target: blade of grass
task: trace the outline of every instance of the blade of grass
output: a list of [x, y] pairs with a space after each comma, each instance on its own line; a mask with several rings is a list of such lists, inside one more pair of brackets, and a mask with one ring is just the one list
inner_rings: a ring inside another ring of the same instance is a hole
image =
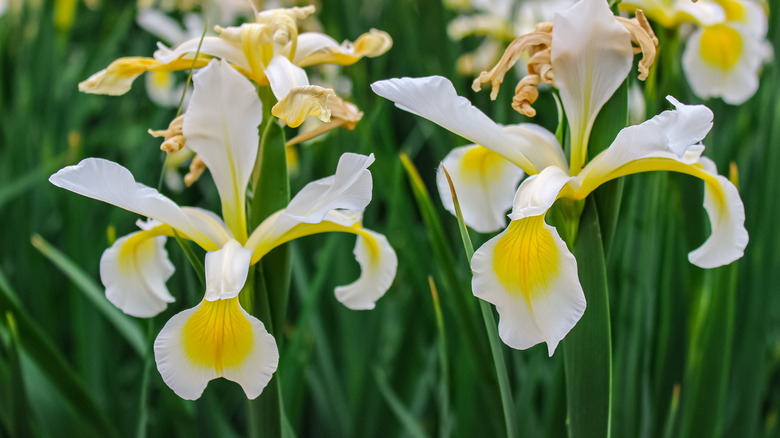
[[9, 358], [9, 364], [11, 380], [10, 385], [11, 394], [10, 401], [11, 436], [22, 437], [27, 437], [32, 436], [30, 422], [32, 418], [28, 404], [29, 404], [24, 386], [24, 377], [21, 364], [21, 348], [18, 330], [15, 319], [12, 312], [6, 310], [5, 315], [10, 339]]
[[[503, 345], [499, 337], [491, 304], [483, 300], [479, 301], [489, 341], [495, 369], [499, 384], [507, 436], [512, 437], [517, 436], [517, 429], [514, 406], [506, 365], [502, 349]], [[463, 217], [455, 189], [449, 174], [442, 163], [441, 168], [447, 179], [451, 192], [460, 231], [469, 264], [474, 253], [473, 246], [466, 226]]]
[[131, 319], [106, 300], [102, 288], [91, 278], [72, 260], [43, 239], [40, 235], [34, 234], [31, 239], [32, 245], [56, 266], [73, 282], [106, 318], [124, 338], [136, 352], [139, 356], [144, 357], [146, 353], [146, 343], [144, 335], [140, 327]]
[[378, 366], [373, 369], [378, 388], [393, 412], [404, 427], [405, 432], [416, 438], [424, 438], [428, 436], [422, 429], [413, 416], [394, 392], [391, 387], [384, 372]]
[[437, 290], [432, 276], [428, 276], [428, 280], [433, 302], [434, 309], [436, 316], [436, 320], [438, 335], [438, 350], [440, 367], [439, 390], [439, 436], [443, 438], [450, 436], [449, 405], [449, 366], [447, 352], [446, 334]]
[[65, 399], [69, 401], [69, 405], [79, 416], [87, 427], [91, 428], [98, 436], [113, 437], [118, 437], [118, 433], [87, 391], [79, 376], [61, 354], [49, 337], [29, 315], [19, 301], [16, 294], [6, 279], [4, 274], [0, 269], [0, 312], [12, 314], [17, 327], [19, 344], [60, 392]]

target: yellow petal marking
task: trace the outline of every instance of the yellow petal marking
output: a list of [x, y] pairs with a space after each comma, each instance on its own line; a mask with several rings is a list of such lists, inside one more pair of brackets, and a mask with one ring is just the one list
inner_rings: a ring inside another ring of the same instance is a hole
[[701, 38], [700, 45], [700, 50], [702, 58], [708, 63], [724, 70], [731, 70], [739, 60], [742, 52], [742, 38], [738, 31], [728, 26], [721, 24], [716, 25], [704, 28]]
[[463, 178], [470, 182], [476, 182], [492, 176], [496, 176], [500, 169], [499, 167], [505, 160], [502, 156], [482, 146], [477, 146], [467, 151], [463, 156], [461, 163], [461, 170]]
[[549, 229], [545, 226], [544, 215], [540, 215], [512, 221], [504, 234], [495, 246], [493, 265], [500, 284], [511, 294], [522, 294], [531, 309], [532, 302], [547, 290], [558, 276], [560, 261], [559, 250]]
[[726, 21], [731, 21], [744, 22], [746, 15], [745, 7], [737, 1], [729, 0], [722, 0], [718, 2], [723, 9], [725, 13], [726, 17]]
[[213, 368], [221, 375], [224, 368], [238, 367], [250, 354], [253, 344], [253, 338], [252, 327], [239, 306], [238, 297], [229, 299], [212, 301], [203, 301], [195, 312], [184, 325], [182, 340], [185, 353], [192, 363], [207, 368]]

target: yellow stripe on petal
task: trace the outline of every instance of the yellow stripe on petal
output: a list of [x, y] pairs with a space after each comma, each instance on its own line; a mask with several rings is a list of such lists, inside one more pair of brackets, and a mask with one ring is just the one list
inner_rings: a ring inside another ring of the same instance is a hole
[[700, 49], [702, 58], [708, 63], [719, 67], [725, 70], [730, 70], [735, 66], [741, 57], [742, 53], [742, 37], [737, 30], [731, 27], [721, 24], [716, 25], [704, 28], [701, 36]]
[[252, 326], [243, 313], [239, 305], [238, 298], [226, 299], [228, 300], [203, 301], [196, 311], [190, 317], [184, 326], [182, 340], [185, 352], [188, 358], [195, 364], [205, 368], [214, 368], [221, 376], [223, 368], [233, 368], [239, 366], [251, 353], [253, 342]]
[[511, 222], [502, 238], [496, 243], [494, 251], [494, 269], [501, 285], [511, 294], [522, 294], [529, 305], [543, 292], [549, 289], [552, 283], [559, 275], [560, 256], [559, 250], [551, 233], [545, 226], [543, 214], [518, 220]]

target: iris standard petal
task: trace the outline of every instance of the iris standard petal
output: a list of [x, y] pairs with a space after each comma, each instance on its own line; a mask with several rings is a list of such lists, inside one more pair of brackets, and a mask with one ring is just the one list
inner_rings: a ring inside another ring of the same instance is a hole
[[154, 350], [157, 367], [165, 383], [181, 398], [193, 400], [199, 398], [210, 380], [221, 376], [240, 384], [248, 397], [252, 399], [257, 397], [270, 380], [277, 367], [279, 355], [274, 339], [265, 329], [262, 323], [242, 309], [236, 298], [225, 300], [203, 301], [196, 307], [179, 313], [168, 321], [154, 342]]
[[262, 119], [262, 105], [252, 84], [228, 64], [223, 62], [212, 61], [207, 67], [200, 70], [194, 77], [194, 92], [187, 112], [184, 117], [183, 132], [189, 148], [196, 152], [209, 169], [217, 186], [222, 204], [223, 216], [228, 227], [238, 239], [246, 238], [245, 192], [256, 159], [259, 141], [258, 127]]
[[[512, 206], [513, 197], [519, 183], [524, 174], [522, 170], [499, 155], [482, 146], [470, 145], [453, 149], [444, 159], [442, 164], [449, 174], [460, 204], [464, 222], [476, 231], [484, 233], [500, 230], [506, 226], [506, 213]], [[449, 184], [441, 166], [437, 175], [438, 190], [444, 206], [450, 213], [456, 214]]]
[[175, 270], [169, 259], [164, 246], [166, 239], [153, 228], [147, 230], [132, 233], [117, 240], [112, 246], [105, 250], [100, 260], [100, 278], [105, 288], [106, 298], [126, 314], [137, 317], [153, 317], [165, 309], [168, 303], [175, 301], [168, 291], [165, 284]]
[[371, 86], [375, 93], [394, 102], [397, 107], [427, 119], [477, 144], [485, 147], [499, 154], [522, 169], [529, 174], [538, 173], [540, 166], [531, 162], [525, 153], [535, 146], [529, 142], [524, 142], [517, 138], [511, 138], [504, 132], [504, 128], [493, 121], [481, 111], [472, 105], [466, 98], [459, 96], [451, 82], [440, 75], [420, 78], [397, 78], [375, 82]]
[[176, 229], [207, 250], [214, 250], [218, 248], [189, 218], [178, 205], [152, 188], [136, 182], [130, 172], [119, 164], [99, 158], [86, 158], [77, 165], [65, 167], [50, 177], [49, 181], [54, 185], [84, 196], [111, 204], [146, 217], [155, 219]]
[[559, 90], [561, 99], [572, 133], [572, 145], [571, 163], [573, 175], [578, 173], [587, 156], [587, 143], [593, 123], [601, 108], [623, 82], [631, 69], [633, 58], [630, 33], [617, 21], [604, 0], [581, 0], [566, 11], [556, 14], [553, 23], [551, 51], [551, 61], [555, 75], [555, 83]]

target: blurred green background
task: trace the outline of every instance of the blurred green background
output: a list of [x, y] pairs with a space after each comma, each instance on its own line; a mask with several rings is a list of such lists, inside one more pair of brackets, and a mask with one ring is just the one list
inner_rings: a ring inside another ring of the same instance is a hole
[[[246, 436], [248, 404], [238, 386], [223, 379], [212, 381], [200, 401], [182, 401], [163, 383], [150, 356], [153, 339], [170, 316], [197, 303], [203, 291], [179, 247], [171, 241], [167, 247], [177, 270], [167, 285], [177, 299], [165, 312], [147, 321], [124, 316], [103, 299], [97, 262], [112, 237], [134, 231], [135, 215], [52, 187], [45, 179], [57, 169], [94, 155], [124, 164], [143, 184], [157, 186], [164, 156], [146, 129], [164, 129], [177, 110], [152, 104], [140, 79], [125, 97], [79, 94], [76, 84], [120, 56], [150, 56], [158, 39], [138, 27], [136, 2], [11, 0], [0, 20], [0, 378], [0, 437], [55, 436]], [[359, 273], [352, 254], [354, 239], [342, 235], [314, 236], [292, 243], [292, 290], [279, 371], [289, 435], [345, 437], [406, 436], [501, 436], [505, 433], [496, 377], [455, 218], [441, 208], [435, 188], [435, 168], [449, 150], [466, 142], [427, 121], [398, 110], [370, 92], [369, 83], [389, 77], [443, 75], [487, 114], [503, 124], [528, 121], [510, 109], [511, 94], [503, 91], [496, 103], [470, 90], [471, 77], [459, 76], [454, 67], [458, 55], [479, 46], [479, 36], [454, 42], [447, 36], [447, 23], [458, 14], [435, 0], [322, 0], [316, 13], [326, 33], [338, 40], [353, 39], [373, 27], [389, 32], [395, 44], [387, 54], [340, 69], [352, 82], [352, 99], [366, 114], [354, 131], [339, 130], [309, 145], [298, 145], [299, 167], [291, 181], [293, 194], [309, 181], [332, 174], [341, 152], [373, 153], [374, 200], [366, 211], [365, 226], [385, 234], [400, 256], [396, 282], [373, 311], [353, 312], [335, 302], [333, 287], [351, 282]], [[752, 437], [780, 436], [777, 423], [780, 406], [780, 234], [776, 229], [780, 215], [780, 71], [774, 61], [763, 68], [760, 91], [741, 107], [708, 100], [716, 124], [704, 144], [723, 174], [736, 161], [751, 241], [743, 258], [731, 266], [705, 271], [688, 264], [686, 255], [708, 235], [700, 182], [684, 176], [657, 174], [626, 178], [618, 226], [608, 254], [613, 360], [614, 437], [703, 436]], [[520, 436], [566, 436], [565, 384], [561, 350], [549, 359], [544, 345], [520, 352], [504, 346]], [[424, 222], [398, 155], [403, 151], [412, 159], [432, 197], [445, 245]], [[646, 102], [649, 117], [669, 107], [661, 100], [668, 92], [687, 104], [699, 102], [680, 78], [679, 64], [658, 65], [658, 94]], [[185, 192], [163, 191], [180, 204], [215, 208], [217, 192], [206, 176]], [[550, 91], [540, 97], [536, 122], [554, 131], [558, 120]], [[436, 285], [443, 313], [443, 332], [438, 330], [428, 276]], [[776, 50], [780, 45], [777, 8], [771, 11], [769, 37]], [[658, 29], [662, 50], [675, 34]], [[677, 46], [660, 59], [680, 59]], [[471, 233], [476, 246], [490, 237]]]

